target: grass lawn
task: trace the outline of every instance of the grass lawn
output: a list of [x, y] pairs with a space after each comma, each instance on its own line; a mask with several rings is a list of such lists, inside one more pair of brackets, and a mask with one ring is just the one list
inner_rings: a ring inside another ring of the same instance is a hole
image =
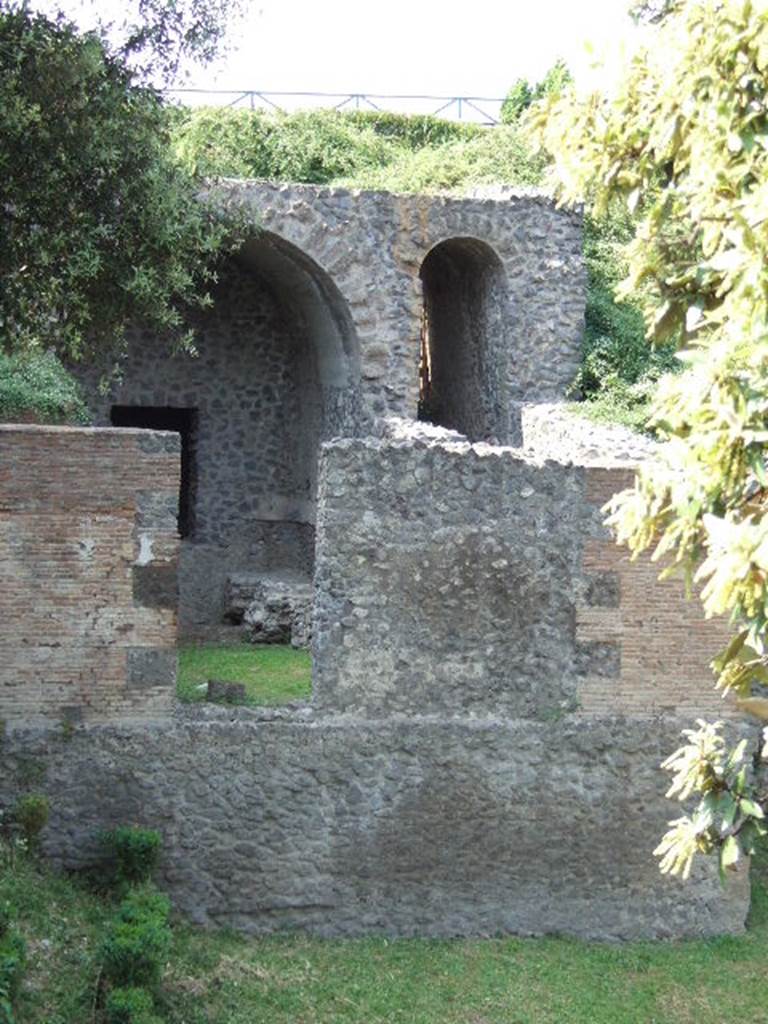
[[[768, 877], [755, 878], [755, 902], [749, 930], [744, 937], [680, 943], [637, 943], [609, 946], [560, 938], [471, 940], [320, 940], [298, 935], [251, 939], [224, 932], [203, 932], [178, 923], [174, 930], [174, 945], [163, 975], [159, 1006], [165, 1024], [513, 1024], [764, 1024], [768, 1021]], [[0, 905], [9, 899], [29, 945], [29, 967], [17, 1015], [18, 1024], [103, 1024], [93, 1005], [96, 950], [111, 905], [26, 860], [3, 867], [0, 858]]]
[[244, 643], [235, 645], [190, 645], [181, 647], [179, 651], [177, 693], [182, 701], [196, 701], [205, 699], [205, 688], [199, 688], [211, 678], [246, 684], [247, 703], [255, 705], [273, 705], [309, 698], [311, 691], [311, 657], [308, 651], [277, 645], [253, 645]]

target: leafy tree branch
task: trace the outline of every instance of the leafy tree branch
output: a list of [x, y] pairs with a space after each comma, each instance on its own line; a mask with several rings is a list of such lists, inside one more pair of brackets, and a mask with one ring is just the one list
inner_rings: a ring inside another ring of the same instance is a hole
[[96, 349], [118, 346], [126, 324], [139, 321], [183, 346], [191, 344], [186, 311], [209, 303], [208, 286], [215, 276], [216, 256], [232, 233], [225, 212], [201, 198], [201, 181], [174, 159], [169, 142], [169, 118], [157, 91], [137, 83], [135, 75], [97, 33], [82, 33], [60, 16], [54, 19], [0, 1], [0, 345], [7, 353], [43, 348], [77, 359]]
[[[768, 440], [768, 3], [764, 0], [671, 0], [665, 3], [636, 5], [637, 13], [656, 25], [651, 38], [632, 58], [618, 87], [610, 96], [565, 94], [531, 110], [531, 132], [552, 158], [558, 193], [566, 203], [586, 200], [591, 211], [601, 216], [617, 201], [638, 216], [638, 229], [627, 251], [628, 274], [618, 293], [639, 302], [652, 343], [678, 341], [686, 372], [664, 378], [655, 401], [652, 422], [662, 442], [657, 458], [640, 468], [634, 488], [614, 498], [608, 522], [635, 556], [647, 550], [700, 589], [706, 615], [729, 615], [737, 636], [713, 663], [720, 689], [735, 692], [743, 709], [768, 722], [768, 701], [755, 689], [768, 681], [768, 466], [765, 453]], [[665, 871], [687, 875], [695, 852], [718, 851], [723, 870], [753, 851], [765, 828], [766, 799], [741, 746], [729, 751], [717, 725], [702, 724], [685, 734], [688, 742], [664, 764], [675, 776], [670, 795], [700, 800], [693, 814], [675, 820], [657, 850]], [[754, 751], [757, 763], [767, 758], [768, 733]]]

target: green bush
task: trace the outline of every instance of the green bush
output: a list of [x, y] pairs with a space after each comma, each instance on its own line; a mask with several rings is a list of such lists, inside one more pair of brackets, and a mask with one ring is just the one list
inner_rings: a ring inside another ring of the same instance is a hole
[[23, 938], [12, 930], [8, 930], [0, 940], [0, 1024], [14, 1024], [13, 1003], [18, 993], [26, 964], [26, 947]]
[[156, 830], [134, 826], [120, 826], [103, 834], [103, 842], [115, 863], [115, 876], [118, 883], [134, 884], [149, 880], [158, 862], [162, 842], [160, 834]]
[[393, 143], [367, 125], [356, 123], [343, 113], [332, 111], [317, 111], [288, 114], [269, 114], [259, 111], [198, 108], [173, 127], [173, 147], [182, 164], [189, 172], [211, 176], [261, 178], [317, 184], [323, 184], [352, 173], [359, 167], [374, 166], [392, 159], [396, 151]]
[[118, 987], [155, 987], [160, 979], [164, 961], [170, 947], [171, 933], [168, 924], [169, 903], [166, 897], [150, 886], [135, 889], [121, 904], [115, 917], [109, 926], [101, 948], [100, 961], [105, 979], [112, 985]]
[[44, 423], [68, 423], [81, 424], [89, 422], [90, 416], [82, 397], [80, 386], [52, 352], [33, 352], [10, 356], [0, 353], [0, 421], [9, 422], [31, 420]]
[[462, 140], [467, 141], [482, 134], [486, 130], [480, 125], [446, 120], [434, 115], [409, 115], [383, 111], [374, 111], [352, 111], [342, 114], [351, 124], [372, 129], [376, 134], [392, 140], [412, 150], [416, 150]]
[[350, 187], [391, 190], [397, 192], [464, 192], [479, 185], [502, 184], [527, 187], [540, 185], [545, 164], [529, 152], [516, 129], [512, 127], [499, 127], [491, 129], [483, 129], [473, 138], [447, 142], [442, 145], [411, 151], [401, 151], [396, 159], [385, 165], [361, 168], [338, 183]]
[[112, 990], [108, 995], [105, 1006], [105, 1024], [149, 1024], [153, 1019], [154, 1001], [150, 992], [142, 988], [132, 987], [128, 988], [120, 987]]
[[534, 185], [541, 181], [543, 163], [529, 153], [515, 128], [489, 129], [476, 125], [459, 124], [434, 117], [371, 112], [312, 111], [289, 114], [269, 114], [259, 111], [201, 108], [182, 116], [176, 115], [172, 135], [177, 156], [189, 171], [206, 175], [255, 178], [402, 191], [438, 191], [464, 189], [478, 184], [499, 183]]
[[649, 414], [651, 400], [663, 374], [680, 371], [681, 365], [675, 357], [675, 343], [669, 343], [654, 349], [647, 340], [645, 323], [638, 304], [631, 301], [616, 301], [615, 289], [626, 273], [624, 250], [634, 234], [634, 223], [628, 213], [613, 211], [598, 219], [589, 216], [585, 218], [584, 249], [588, 280], [582, 362], [571, 389], [587, 401], [583, 411], [593, 419], [608, 422], [618, 422], [633, 429], [644, 429]]
[[133, 888], [121, 902], [117, 912], [117, 918], [127, 923], [135, 923], [149, 920], [167, 922], [170, 911], [170, 902], [168, 897], [154, 886], [150, 884], [143, 884]]
[[16, 802], [13, 813], [13, 818], [21, 830], [24, 838], [31, 849], [35, 848], [39, 842], [40, 833], [47, 823], [50, 815], [50, 806], [47, 797], [41, 794], [27, 794]]

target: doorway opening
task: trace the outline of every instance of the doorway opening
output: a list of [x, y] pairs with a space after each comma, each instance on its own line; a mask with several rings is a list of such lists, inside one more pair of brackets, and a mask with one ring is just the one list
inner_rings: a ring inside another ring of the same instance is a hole
[[196, 478], [194, 452], [194, 441], [197, 424], [197, 410], [193, 408], [112, 405], [109, 418], [114, 426], [179, 432], [181, 440], [181, 470], [177, 519], [179, 535], [183, 538], [191, 537], [194, 515], [194, 494]]

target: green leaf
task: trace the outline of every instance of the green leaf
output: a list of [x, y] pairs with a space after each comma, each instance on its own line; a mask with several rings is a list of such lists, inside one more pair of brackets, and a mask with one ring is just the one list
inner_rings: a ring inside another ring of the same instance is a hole
[[737, 774], [734, 780], [732, 787], [737, 794], [741, 795], [744, 791], [746, 787], [746, 768], [742, 768]]
[[734, 866], [738, 862], [741, 852], [738, 840], [733, 836], [729, 836], [724, 842], [720, 852], [720, 866], [724, 870]]
[[739, 801], [739, 809], [744, 814], [759, 819], [763, 819], [765, 816], [764, 812], [761, 806], [752, 800], [747, 798], [741, 798]]
[[749, 630], [745, 629], [735, 635], [723, 651], [719, 653], [713, 661], [712, 666], [718, 673], [722, 672], [725, 666], [736, 657], [743, 647], [747, 639]]
[[722, 816], [721, 827], [721, 832], [724, 833], [728, 831], [734, 823], [739, 804], [728, 793], [724, 793], [721, 802], [721, 812]]
[[766, 471], [765, 463], [761, 449], [754, 448], [750, 447], [747, 452], [747, 456], [749, 465], [760, 485], [764, 487], [768, 486], [768, 474]]

